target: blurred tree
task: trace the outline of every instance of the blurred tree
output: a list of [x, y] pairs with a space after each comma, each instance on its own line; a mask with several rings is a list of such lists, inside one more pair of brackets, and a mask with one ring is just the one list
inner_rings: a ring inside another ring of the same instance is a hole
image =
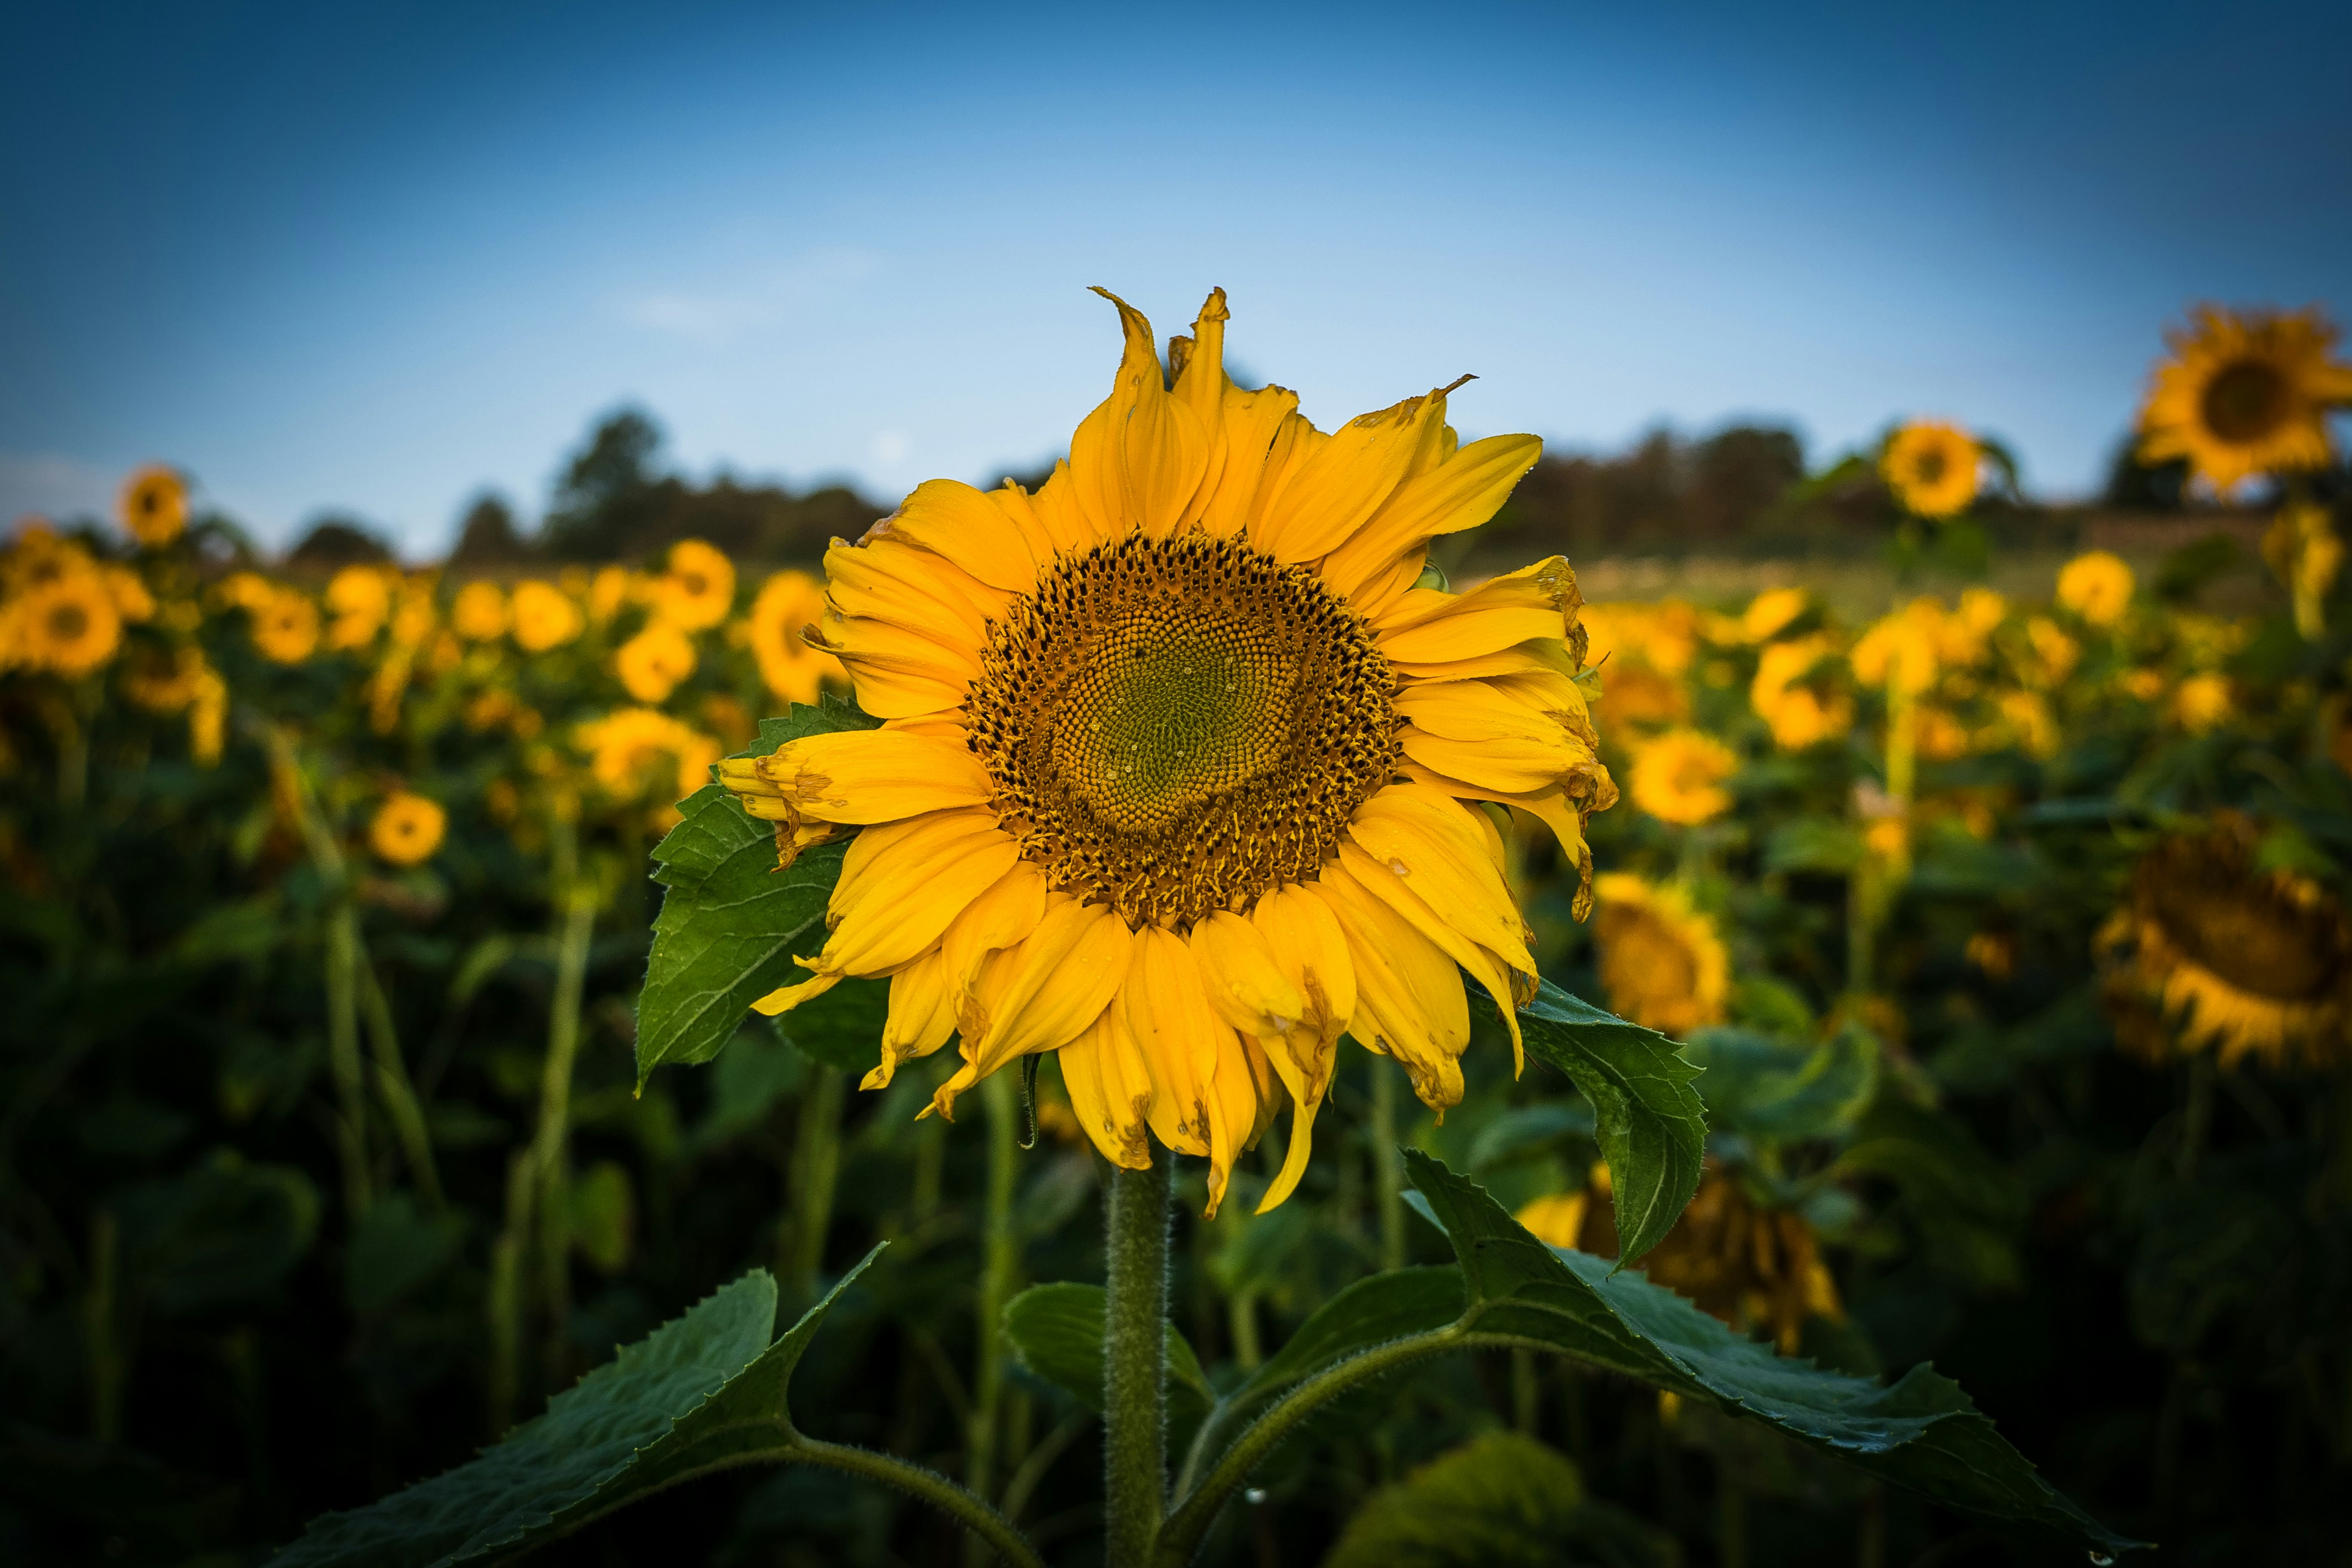
[[516, 564], [534, 554], [532, 543], [520, 532], [512, 509], [502, 497], [487, 491], [477, 498], [467, 510], [460, 525], [459, 538], [448, 560], [451, 566], [478, 569]]
[[289, 572], [302, 574], [329, 574], [352, 564], [394, 561], [395, 553], [382, 533], [356, 518], [330, 514], [317, 519], [301, 539], [286, 555], [283, 565]]

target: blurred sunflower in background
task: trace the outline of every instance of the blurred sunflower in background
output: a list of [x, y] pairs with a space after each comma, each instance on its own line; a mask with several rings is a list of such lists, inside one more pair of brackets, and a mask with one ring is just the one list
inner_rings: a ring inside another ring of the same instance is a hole
[[805, 573], [787, 570], [772, 574], [756, 596], [748, 617], [746, 632], [764, 684], [775, 697], [791, 703], [814, 703], [824, 680], [847, 681], [847, 674], [837, 658], [809, 645], [802, 633], [815, 626], [826, 608], [823, 585]]
[[330, 581], [323, 595], [331, 618], [324, 637], [331, 650], [347, 651], [367, 647], [383, 629], [392, 612], [393, 587], [389, 574], [381, 566], [355, 564], [342, 568]]
[[1756, 595], [1740, 616], [1739, 627], [1743, 639], [1752, 643], [1767, 643], [1796, 622], [1811, 606], [1811, 594], [1800, 587], [1784, 587], [1767, 590]]
[[451, 626], [460, 637], [472, 642], [488, 642], [506, 636], [511, 621], [507, 594], [498, 584], [482, 580], [466, 584], [457, 595], [451, 608]]
[[560, 587], [541, 580], [532, 579], [517, 584], [510, 599], [511, 633], [516, 645], [527, 653], [543, 653], [578, 639], [584, 628], [585, 618], [579, 605]]
[[2236, 711], [2230, 679], [2221, 672], [2206, 671], [2187, 676], [2174, 690], [2171, 707], [2172, 719], [2190, 734], [2203, 734], [2226, 722]]
[[1836, 655], [1835, 638], [1820, 635], [1769, 644], [1761, 653], [1749, 692], [1751, 707], [1766, 723], [1779, 750], [1797, 752], [1847, 733], [1852, 722], [1852, 701], [1843, 691], [1824, 691], [1815, 685], [1820, 669]]
[[2111, 917], [2098, 936], [2109, 989], [2126, 1002], [2151, 1003], [2172, 1026], [2171, 1039], [2142, 1040], [2141, 1055], [2214, 1049], [2224, 1067], [2252, 1055], [2273, 1067], [2341, 1061], [2352, 1024], [2352, 928], [2339, 901], [2308, 879], [2286, 870], [2258, 868], [2259, 833], [2245, 816], [2228, 812], [2204, 832], [2169, 837], [2147, 853], [2133, 872], [2128, 902]]
[[1692, 1201], [1667, 1237], [1642, 1262], [1649, 1279], [1687, 1297], [1702, 1310], [1742, 1331], [1767, 1330], [1783, 1355], [1796, 1352], [1804, 1324], [1815, 1316], [1838, 1321], [1843, 1316], [1839, 1296], [1811, 1226], [1798, 1213], [1758, 1205], [1734, 1174], [1711, 1163]]
[[627, 693], [639, 703], [658, 703], [667, 699], [677, 685], [694, 673], [698, 660], [694, 646], [675, 624], [656, 617], [622, 646], [614, 655], [614, 668]]
[[709, 782], [709, 769], [720, 756], [720, 743], [676, 718], [651, 708], [623, 709], [580, 725], [576, 742], [589, 757], [592, 775], [602, 791], [619, 801], [638, 801], [657, 798], [665, 802], [685, 797]]
[[186, 484], [175, 471], [162, 465], [149, 465], [133, 473], [124, 486], [117, 501], [121, 521], [136, 542], [145, 548], [160, 548], [176, 540], [184, 530], [188, 512]]
[[2316, 308], [2297, 312], [2237, 311], [2207, 306], [2193, 310], [2188, 329], [2167, 331], [2172, 357], [2157, 367], [2140, 417], [2139, 455], [2147, 463], [2183, 458], [2196, 476], [2223, 493], [2263, 473], [2324, 466], [2332, 449], [2326, 418], [2332, 408], [2352, 401], [2352, 367], [2332, 357], [2338, 331]]
[[1729, 955], [1711, 920], [1696, 910], [1683, 888], [1651, 883], [1631, 873], [1608, 873], [1594, 880], [1594, 938], [1599, 955], [1599, 972], [1612, 1012], [1672, 1037], [1723, 1020], [1729, 990]]
[[2074, 557], [2059, 571], [2056, 585], [2057, 601], [2093, 626], [2111, 626], [2120, 620], [2130, 602], [2137, 584], [2131, 567], [2118, 556], [2105, 551], [2094, 551]]
[[249, 605], [251, 637], [257, 648], [271, 661], [286, 665], [300, 664], [314, 653], [320, 637], [320, 619], [318, 608], [307, 595], [292, 587], [272, 584]]
[[1635, 746], [1630, 778], [1630, 794], [1636, 807], [1663, 821], [1681, 826], [1696, 826], [1721, 815], [1732, 805], [1732, 795], [1720, 785], [1738, 770], [1738, 757], [1725, 743], [1700, 731], [1679, 728]]
[[1905, 510], [1921, 518], [1942, 519], [1960, 513], [1978, 496], [1983, 453], [1978, 442], [1962, 428], [1946, 422], [1924, 420], [1903, 425], [1887, 438], [1880, 458], [1879, 474]]
[[446, 816], [444, 808], [429, 798], [403, 789], [387, 796], [371, 819], [368, 843], [375, 855], [389, 864], [404, 867], [419, 864], [436, 851], [446, 835]]
[[122, 641], [122, 619], [114, 598], [97, 571], [84, 567], [45, 581], [9, 603], [5, 618], [5, 660], [71, 678], [84, 677], [111, 660]]
[[1461, 447], [1445, 420], [1447, 387], [1318, 432], [1285, 388], [1241, 389], [1224, 373], [1223, 290], [1171, 346], [1168, 386], [1148, 321], [1116, 299], [1126, 342], [1111, 394], [1076, 429], [1069, 457], [1035, 494], [931, 480], [863, 539], [830, 551], [821, 646], [842, 659], [878, 730], [816, 735], [721, 767], [749, 810], [800, 835], [805, 824], [858, 829], [832, 901], [833, 931], [805, 980], [758, 1004], [780, 1014], [851, 975], [891, 975], [889, 1014], [871, 1088], [960, 1033], [963, 1065], [935, 1094], [934, 1110], [1025, 1054], [1055, 1052], [1078, 1119], [1103, 1155], [1130, 1169], [1150, 1164], [1151, 1142], [1210, 1160], [1210, 1213], [1221, 1203], [1234, 1162], [1288, 1099], [1295, 1111], [1285, 1163], [1260, 1207], [1282, 1203], [1299, 1181], [1342, 1033], [1402, 1063], [1426, 1105], [1457, 1104], [1470, 1025], [1463, 970], [1486, 988], [1517, 1041], [1516, 1006], [1538, 984], [1527, 931], [1504, 878], [1505, 845], [1478, 800], [1518, 806], [1552, 827], [1570, 864], [1590, 875], [1583, 822], [1615, 798], [1576, 677], [1585, 653], [1574, 574], [1556, 557], [1459, 594], [1422, 584], [1430, 540], [1487, 521], [1540, 453], [1536, 437], [1505, 435]]
[[723, 622], [732, 607], [736, 586], [735, 567], [725, 554], [703, 541], [688, 539], [675, 543], [667, 554], [666, 573], [653, 584], [652, 601], [657, 616], [685, 632], [706, 630]]

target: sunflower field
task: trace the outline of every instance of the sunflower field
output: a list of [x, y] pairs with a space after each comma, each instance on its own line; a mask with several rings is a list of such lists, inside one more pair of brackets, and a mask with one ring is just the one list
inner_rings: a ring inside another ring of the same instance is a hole
[[1940, 1564], [2108, 1562], [2154, 1542], [2179, 1562], [2345, 1562], [2352, 1521], [2352, 586], [2338, 571], [2352, 489], [2327, 426], [2352, 382], [2318, 316], [2203, 311], [2176, 335], [2139, 415], [2139, 451], [2264, 522], [2260, 602], [2200, 609], [2194, 565], [2082, 551], [2028, 593], [1995, 591], [1972, 508], [2014, 477], [1999, 445], [1956, 425], [1913, 421], [1800, 487], [1871, 490], [1891, 518], [1879, 603], [1817, 592], [1797, 561], [1760, 592], [1587, 603], [1567, 562], [1490, 565], [1464, 547], [1536, 458], [1532, 437], [1459, 442], [1437, 392], [1326, 434], [1222, 374], [1223, 293], [1165, 353], [1131, 310], [1118, 388], [1035, 493], [934, 484], [824, 562], [744, 563], [691, 539], [650, 560], [478, 574], [388, 564], [262, 571], [163, 466], [131, 476], [114, 527], [20, 524], [0, 558], [0, 1555], [21, 1563], [548, 1563]]

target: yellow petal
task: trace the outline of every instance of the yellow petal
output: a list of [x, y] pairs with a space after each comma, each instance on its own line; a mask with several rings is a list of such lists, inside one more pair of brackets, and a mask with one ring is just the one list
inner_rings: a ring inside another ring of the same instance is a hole
[[1497, 651], [1530, 638], [1564, 638], [1570, 612], [1581, 605], [1573, 573], [1564, 559], [1556, 556], [1486, 583], [1465, 594], [1454, 595], [1431, 589], [1412, 589], [1381, 616], [1376, 626], [1383, 652], [1397, 661], [1422, 662], [1458, 659]]
[[1147, 1169], [1151, 1162], [1148, 1118], [1151, 1097], [1150, 1079], [1116, 1006], [1109, 1006], [1089, 1029], [1055, 1054], [1076, 1116], [1105, 1159], [1127, 1169]]
[[1111, 395], [1082, 422], [1072, 441], [1069, 465], [1080, 503], [1094, 519], [1103, 538], [1135, 530], [1158, 538], [1172, 531], [1187, 513], [1203, 477], [1208, 460], [1208, 437], [1197, 413], [1168, 394], [1150, 322], [1118, 298], [1097, 288], [1119, 311], [1124, 336], [1123, 354]]
[[1541, 440], [1529, 435], [1493, 437], [1460, 449], [1453, 458], [1404, 482], [1360, 529], [1334, 550], [1320, 570], [1327, 584], [1355, 603], [1371, 575], [1406, 552], [1423, 548], [1430, 537], [1480, 526], [1490, 519], [1541, 454]]
[[939, 942], [946, 928], [979, 894], [1002, 877], [1019, 856], [1018, 845], [984, 813], [950, 811], [864, 829], [851, 846], [828, 910], [835, 927], [820, 956], [819, 966], [828, 971], [866, 975], [887, 973], [910, 962]]
[[898, 512], [875, 526], [878, 535], [913, 542], [950, 561], [982, 583], [1010, 593], [1025, 593], [1035, 585], [1036, 563], [1028, 534], [1007, 511], [973, 487], [955, 480], [933, 479], [919, 485], [902, 503]]
[[1034, 863], [1017, 859], [1001, 878], [975, 898], [948, 929], [941, 942], [954, 1006], [961, 1012], [981, 963], [988, 954], [1016, 945], [1031, 935], [1042, 921], [1048, 903], [1048, 881]]
[[969, 655], [986, 642], [988, 621], [1002, 615], [1013, 595], [985, 584], [946, 558], [898, 536], [885, 535], [854, 545], [836, 540], [825, 554], [825, 594], [832, 605], [844, 616], [880, 621], [920, 635]]
[[1332, 865], [1309, 887], [1328, 902], [1347, 934], [1357, 983], [1357, 1007], [1349, 1032], [1370, 1049], [1396, 1058], [1408, 1072], [1418, 1097], [1435, 1110], [1458, 1103], [1464, 1089], [1457, 1059], [1467, 1044], [1469, 1028], [1466, 997], [1454, 960], [1379, 897], [1360, 886], [1343, 865]]
[[[1345, 1031], [1357, 1002], [1354, 970], [1347, 936], [1328, 904], [1296, 884], [1263, 894], [1252, 910], [1250, 921], [1265, 937], [1279, 971], [1297, 986], [1305, 1002], [1304, 1030], [1328, 1042]], [[1318, 1081], [1310, 1085], [1318, 1098], [1324, 1085]]]
[[866, 617], [845, 617], [829, 611], [822, 626], [803, 633], [807, 645], [840, 659], [850, 674], [859, 707], [869, 714], [885, 719], [918, 716], [956, 708], [965, 700], [971, 682], [979, 673], [977, 662], [961, 658], [936, 642]]
[[1444, 424], [1444, 395], [1434, 393], [1359, 416], [1299, 456], [1261, 502], [1250, 533], [1254, 543], [1285, 563], [1304, 563], [1328, 554], [1352, 535], [1398, 489], [1423, 441]]
[[1550, 741], [1503, 734], [1472, 741], [1433, 735], [1416, 724], [1407, 724], [1398, 734], [1407, 757], [1433, 770], [1488, 788], [1512, 792], [1538, 791], [1560, 779], [1565, 773], [1589, 760], [1561, 731]]
[[935, 948], [901, 969], [891, 978], [887, 1016], [881, 1038], [879, 1063], [861, 1080], [861, 1088], [871, 1090], [887, 1087], [898, 1067], [908, 1060], [930, 1055], [943, 1045], [953, 1031], [955, 1013], [943, 954]]
[[770, 1016], [778, 1016], [832, 989], [844, 976], [838, 972], [818, 973], [809, 980], [779, 988], [753, 1002], [754, 1010]]
[[838, 823], [874, 824], [898, 820], [929, 812], [986, 804], [992, 789], [984, 769], [971, 751], [899, 730], [880, 729], [824, 733], [792, 742], [756, 762], [760, 778], [805, 816]]
[[1089, 1027], [1115, 995], [1129, 961], [1129, 934], [1124, 921], [1108, 910], [1058, 895], [1031, 934], [1001, 956], [1009, 968], [1003, 987], [984, 1016], [964, 1018], [966, 1056], [983, 1078], [1018, 1055], [1059, 1048]]
[[1210, 1164], [1205, 1217], [1213, 1219], [1221, 1205], [1234, 1161], [1256, 1139], [1264, 1111], [1272, 1102], [1273, 1084], [1263, 1054], [1230, 1029], [1223, 1029], [1213, 1037], [1213, 1062], [1205, 1107]]
[[1208, 1101], [1215, 1068], [1219, 1035], [1233, 1033], [1213, 1008], [1188, 945], [1176, 934], [1155, 926], [1136, 932], [1119, 999], [1126, 1026], [1141, 1056], [1154, 1089], [1150, 1125], [1163, 1144], [1186, 1153], [1208, 1154]]
[[1248, 920], [1226, 910], [1217, 910], [1194, 924], [1190, 943], [1212, 1006], [1234, 1027], [1247, 1034], [1281, 1037], [1300, 1025], [1307, 1003], [1295, 982], [1284, 975], [1264, 934]]

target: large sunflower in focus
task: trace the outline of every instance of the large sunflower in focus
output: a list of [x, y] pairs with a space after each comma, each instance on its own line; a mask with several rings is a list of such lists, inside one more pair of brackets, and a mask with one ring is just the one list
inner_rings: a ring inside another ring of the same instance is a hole
[[2205, 306], [2194, 311], [2189, 330], [2167, 333], [2174, 356], [2158, 367], [2140, 419], [2139, 452], [2144, 461], [2186, 458], [2196, 474], [2221, 491], [2263, 473], [2325, 465], [2331, 452], [2326, 418], [2331, 406], [2352, 402], [2352, 368], [2330, 356], [2338, 332], [2316, 310], [2288, 313], [2257, 310], [2242, 313]]
[[1584, 651], [1574, 574], [1556, 557], [1460, 595], [1421, 584], [1430, 540], [1486, 521], [1540, 452], [1536, 437], [1506, 435], [1458, 447], [1440, 390], [1321, 432], [1298, 415], [1293, 392], [1239, 389], [1223, 369], [1225, 300], [1216, 291], [1162, 372], [1149, 321], [1118, 300], [1126, 346], [1111, 395], [1075, 432], [1070, 457], [1035, 494], [931, 480], [857, 543], [827, 553], [827, 610], [810, 640], [842, 661], [877, 730], [814, 736], [722, 765], [722, 779], [792, 847], [855, 828], [812, 977], [759, 1004], [779, 1013], [852, 975], [891, 977], [889, 1015], [870, 1088], [959, 1034], [963, 1065], [936, 1094], [936, 1109], [1023, 1055], [1056, 1052], [1076, 1113], [1105, 1156], [1132, 1169], [1150, 1163], [1151, 1141], [1210, 1160], [1213, 1213], [1234, 1159], [1288, 1099], [1296, 1109], [1285, 1164], [1263, 1207], [1297, 1185], [1342, 1033], [1401, 1062], [1427, 1105], [1456, 1103], [1470, 1023], [1462, 970], [1508, 1009], [1536, 984], [1528, 932], [1503, 879], [1504, 844], [1482, 802], [1517, 806], [1548, 823], [1574, 863], [1589, 868], [1584, 820], [1615, 799], [1575, 677]]
[[2252, 1055], [2280, 1067], [2300, 1058], [2317, 1066], [2341, 1058], [2352, 1033], [2352, 927], [2340, 902], [2304, 878], [2284, 871], [2255, 868], [2256, 831], [2244, 818], [2227, 813], [2207, 833], [2168, 838], [2144, 856], [2133, 877], [2130, 900], [2100, 932], [2110, 987], [2125, 1002], [2142, 997], [2171, 1020], [2183, 1049], [2214, 1048], [2225, 1066]]

